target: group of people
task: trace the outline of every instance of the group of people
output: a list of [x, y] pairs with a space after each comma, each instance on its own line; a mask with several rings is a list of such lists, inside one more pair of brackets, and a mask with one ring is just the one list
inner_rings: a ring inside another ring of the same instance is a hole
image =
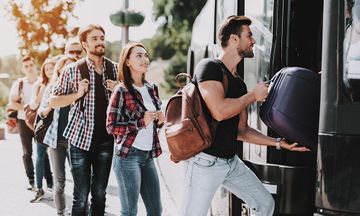
[[[143, 199], [148, 215], [159, 216], [162, 212], [159, 179], [154, 161], [162, 152], [157, 131], [164, 125], [165, 117], [163, 112], [157, 86], [145, 78], [150, 62], [147, 51], [143, 44], [132, 42], [122, 48], [118, 64], [105, 57], [105, 31], [101, 26], [91, 24], [79, 31], [79, 43], [69, 44], [67, 54], [45, 61], [41, 70], [41, 79], [38, 78], [34, 61], [27, 56], [22, 62], [22, 70], [25, 74], [22, 98], [17, 91], [19, 82], [15, 82], [11, 90], [10, 105], [19, 112], [18, 120], [23, 148], [23, 159], [31, 190], [35, 189], [33, 162], [31, 158], [33, 131], [25, 124], [23, 111], [25, 104], [30, 104], [32, 109], [38, 109], [38, 118], [44, 118], [52, 112], [53, 120], [46, 133], [43, 143], [37, 143], [36, 178], [36, 195], [32, 202], [40, 200], [43, 195], [42, 180], [45, 176], [48, 187], [52, 187], [52, 179], [54, 179], [54, 200], [58, 215], [65, 215], [65, 198], [64, 193], [66, 156], [69, 160], [74, 184], [71, 215], [105, 215], [106, 190], [112, 164], [117, 181], [121, 208], [120, 215], [136, 215], [139, 194]], [[222, 185], [250, 205], [257, 215], [272, 215], [274, 208], [273, 198], [249, 168], [248, 169], [235, 153], [237, 140], [296, 151], [308, 151], [308, 149], [287, 143], [286, 141], [265, 136], [247, 125], [247, 106], [257, 101], [262, 101], [267, 97], [268, 85], [260, 82], [250, 93], [236, 71], [236, 65], [245, 58], [253, 57], [252, 46], [256, 43], [249, 28], [251, 21], [243, 16], [229, 16], [219, 28], [218, 35], [223, 51], [216, 61], [209, 59], [202, 60], [197, 66], [194, 77], [209, 115], [219, 122], [212, 146], [184, 162], [185, 166], [183, 204], [181, 208], [181, 216], [206, 215], [216, 189]], [[228, 90], [225, 96], [222, 85], [223, 73], [228, 77]], [[54, 176], [51, 173], [47, 153], [49, 153]], [[79, 60], [82, 49], [87, 55]], [[91, 202], [88, 206], [88, 194], [91, 193]], [[223, 66], [227, 69], [224, 73]]]

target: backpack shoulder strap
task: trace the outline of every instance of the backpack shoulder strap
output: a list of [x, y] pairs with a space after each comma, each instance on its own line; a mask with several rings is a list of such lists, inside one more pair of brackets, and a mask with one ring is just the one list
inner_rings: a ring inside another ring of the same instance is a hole
[[106, 69], [105, 73], [106, 73], [108, 79], [115, 80], [116, 80], [116, 77], [114, 75], [114, 71], [113, 73], [114, 69], [113, 71], [114, 67], [113, 62], [106, 58], [104, 58], [105, 60], [105, 65]]
[[90, 77], [89, 72], [89, 71], [85, 58], [82, 59], [77, 62], [77, 65], [80, 71], [81, 77], [82, 79], [86, 79], [85, 78], [89, 80]]
[[224, 70], [223, 72], [223, 78], [222, 82], [224, 90], [224, 95], [226, 96], [228, 89], [228, 78]]
[[18, 89], [18, 93], [19, 101], [23, 100], [22, 99], [23, 91], [23, 86], [24, 84], [23, 79], [19, 79]]
[[222, 61], [218, 59], [214, 59], [214, 63], [215, 62], [220, 66], [223, 73], [223, 77], [222, 82], [224, 90], [224, 95], [226, 96], [228, 88], [228, 78], [226, 74], [227, 74], [226, 72], [227, 68], [226, 67]]
[[[86, 79], [90, 80], [89, 70], [86, 62], [85, 58], [82, 59], [77, 62], [77, 67], [79, 68], [81, 76], [82, 80], [83, 79], [87, 78]], [[80, 101], [80, 110], [83, 111], [84, 111], [84, 106], [85, 94], [79, 99]]]

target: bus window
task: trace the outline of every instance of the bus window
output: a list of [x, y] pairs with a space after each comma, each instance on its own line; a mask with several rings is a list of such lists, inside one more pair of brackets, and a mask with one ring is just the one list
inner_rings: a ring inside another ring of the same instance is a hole
[[218, 30], [219, 25], [229, 16], [238, 14], [237, 10], [237, 0], [220, 0], [218, 1], [217, 2], [216, 21], [216, 26]]
[[267, 75], [269, 71], [272, 40], [273, 35], [272, 30], [273, 9], [274, 1], [272, 0], [255, 0], [251, 1], [245, 1], [245, 16], [249, 17], [252, 21], [251, 28], [254, 38], [256, 42], [254, 49], [255, 58], [245, 59], [244, 64], [244, 77], [249, 89], [254, 88], [256, 83], [264, 80]]
[[345, 9], [345, 12], [347, 16], [346, 23], [346, 27], [344, 43], [344, 77], [343, 75], [345, 85], [350, 99], [353, 102], [360, 102], [360, 21], [360, 0], [347, 0], [347, 5]]
[[[250, 18], [252, 22], [250, 28], [256, 41], [256, 43], [253, 49], [254, 53], [254, 57], [244, 59], [244, 80], [247, 85], [248, 89], [253, 89], [257, 83], [261, 82], [270, 78], [268, 77], [270, 66], [270, 57], [273, 37], [272, 30], [273, 10], [274, 4], [274, 0], [254, 0], [250, 1], [245, 1], [244, 10], [244, 15]], [[265, 163], [267, 159], [267, 152], [266, 147], [244, 143], [243, 146], [243, 158], [249, 160], [256, 162]], [[265, 134], [267, 134], [267, 128], [260, 119], [258, 114], [260, 107], [260, 103], [253, 103], [248, 109], [249, 116], [248, 117], [248, 124]]]

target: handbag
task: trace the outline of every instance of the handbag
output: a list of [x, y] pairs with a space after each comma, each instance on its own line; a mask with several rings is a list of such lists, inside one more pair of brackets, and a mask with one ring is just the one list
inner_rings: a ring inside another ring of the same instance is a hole
[[[27, 104], [24, 108], [25, 118], [25, 122], [28, 127], [33, 131], [34, 131], [34, 127], [35, 121], [37, 114], [37, 109], [31, 109], [29, 104]], [[40, 91], [41, 85], [39, 85], [36, 92], [36, 96], [38, 95]]]
[[[18, 111], [7, 107], [6, 110], [6, 117], [7, 117], [6, 121], [7, 129], [8, 133], [14, 134], [19, 132], [17, 120]], [[19, 99], [17, 102], [21, 103], [21, 98], [23, 87], [23, 80], [19, 80], [18, 93]]]
[[37, 116], [38, 121], [35, 126], [34, 131], [35, 140], [39, 143], [43, 143], [43, 141], [47, 131], [51, 124], [53, 120], [53, 114], [54, 110], [52, 109], [46, 117], [42, 118], [39, 116]]
[[37, 113], [37, 109], [34, 110], [30, 108], [30, 105], [26, 105], [24, 108], [25, 116], [25, 122], [28, 127], [33, 131], [34, 131], [34, 124]]

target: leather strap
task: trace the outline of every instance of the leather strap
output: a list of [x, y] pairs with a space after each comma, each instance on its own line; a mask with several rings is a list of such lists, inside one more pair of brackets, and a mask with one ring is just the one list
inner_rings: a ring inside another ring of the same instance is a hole
[[[90, 82], [90, 79], [89, 70], [85, 59], [85, 57], [77, 62], [78, 67], [80, 71], [81, 77], [83, 79], [87, 78]], [[105, 58], [104, 59], [105, 63], [105, 67], [106, 67], [104, 72], [108, 79], [115, 80], [114, 74], [113, 71], [113, 63], [109, 60]], [[84, 102], [86, 94], [85, 94], [79, 99], [80, 101], [80, 110], [83, 111], [84, 111]]]

